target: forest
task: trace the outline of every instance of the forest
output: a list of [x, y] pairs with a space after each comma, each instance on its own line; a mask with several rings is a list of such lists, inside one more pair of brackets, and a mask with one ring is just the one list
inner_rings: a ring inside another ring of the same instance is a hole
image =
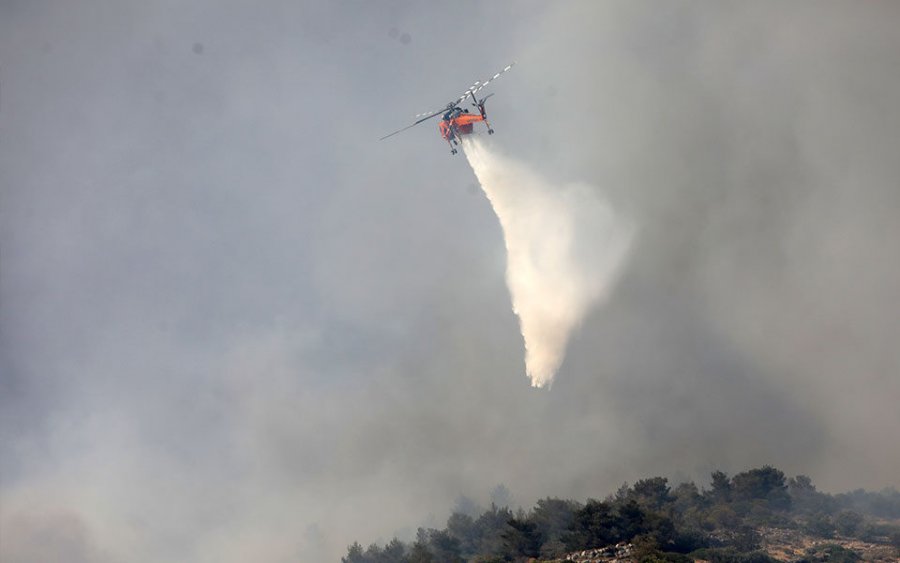
[[[574, 552], [626, 544], [630, 560], [643, 563], [708, 561], [714, 563], [763, 563], [772, 561], [823, 562], [837, 563], [861, 560], [861, 554], [836, 540], [854, 540], [880, 546], [889, 560], [900, 561], [900, 492], [890, 488], [877, 492], [860, 490], [834, 495], [819, 491], [807, 475], [787, 478], [781, 470], [766, 465], [730, 476], [720, 471], [712, 472], [709, 487], [701, 488], [691, 481], [672, 486], [664, 476], [641, 479], [630, 485], [626, 484], [602, 500], [541, 499], [528, 510], [493, 504], [484, 511], [471, 506], [453, 511], [443, 529], [419, 528], [415, 540], [407, 543], [396, 538], [384, 545], [372, 544], [365, 548], [357, 542], [350, 544], [342, 563], [425, 563], [561, 561]], [[773, 557], [764, 547], [764, 537], [775, 532], [816, 539], [816, 546], [787, 559]]]

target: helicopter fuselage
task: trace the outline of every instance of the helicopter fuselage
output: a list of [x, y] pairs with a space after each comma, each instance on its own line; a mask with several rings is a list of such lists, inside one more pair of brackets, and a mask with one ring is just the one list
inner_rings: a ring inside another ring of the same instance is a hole
[[443, 120], [439, 123], [440, 134], [444, 139], [449, 141], [458, 136], [473, 134], [473, 127], [475, 123], [485, 121], [485, 117], [478, 114], [473, 114], [463, 113], [458, 116]]

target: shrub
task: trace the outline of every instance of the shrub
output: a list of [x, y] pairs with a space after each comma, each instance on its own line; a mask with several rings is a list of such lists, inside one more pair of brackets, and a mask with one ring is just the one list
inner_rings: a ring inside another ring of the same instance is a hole
[[811, 563], [827, 562], [830, 563], [853, 563], [861, 560], [861, 557], [854, 551], [843, 547], [837, 544], [824, 544], [807, 550], [807, 557], [804, 561]]
[[835, 518], [834, 522], [837, 532], [845, 536], [854, 536], [858, 531], [863, 521], [863, 517], [858, 512], [846, 510], [839, 513]]
[[809, 517], [803, 527], [804, 531], [812, 535], [824, 538], [832, 538], [834, 535], [834, 526], [829, 517], [821, 513], [817, 513]]
[[764, 552], [759, 551], [747, 553], [743, 553], [739, 552], [733, 548], [705, 548], [693, 552], [689, 555], [695, 560], [699, 559], [715, 563], [779, 563]]

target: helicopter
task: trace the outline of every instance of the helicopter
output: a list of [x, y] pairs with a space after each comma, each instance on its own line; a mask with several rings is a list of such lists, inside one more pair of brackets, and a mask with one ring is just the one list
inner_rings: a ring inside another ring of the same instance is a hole
[[[414, 123], [378, 139], [383, 140], [388, 138], [435, 117], [440, 116], [439, 129], [442, 138], [446, 140], [451, 149], [451, 154], [457, 154], [457, 147], [461, 136], [473, 133], [475, 123], [484, 122], [487, 127], [488, 134], [493, 134], [494, 130], [487, 119], [485, 108], [485, 101], [494, 94], [492, 93], [480, 99], [476, 98], [475, 94], [514, 66], [515, 61], [483, 82], [477, 81], [470, 87], [457, 99], [446, 104], [446, 106], [438, 110], [418, 114]], [[471, 96], [472, 104], [478, 113], [470, 113], [469, 108], [464, 108], [460, 105]]]

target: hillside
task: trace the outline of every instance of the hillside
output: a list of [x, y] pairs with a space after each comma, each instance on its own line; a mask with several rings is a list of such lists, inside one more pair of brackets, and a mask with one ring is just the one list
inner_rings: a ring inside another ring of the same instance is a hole
[[493, 505], [485, 511], [453, 512], [444, 529], [419, 529], [415, 541], [408, 543], [395, 539], [383, 546], [374, 544], [365, 549], [357, 542], [349, 546], [343, 563], [376, 563], [545, 562], [576, 561], [582, 563], [613, 562], [655, 563], [660, 562], [761, 563], [780, 561], [797, 563], [871, 561], [900, 561], [900, 493], [890, 488], [876, 493], [861, 490], [835, 495], [819, 492], [807, 476], [786, 477], [782, 471], [767, 465], [731, 476], [719, 471], [712, 473], [709, 488], [700, 489], [693, 481], [672, 486], [664, 477], [641, 479], [600, 500], [589, 499], [584, 502], [551, 498], [541, 499], [528, 511]]
[[[850, 561], [873, 562], [896, 562], [900, 559], [897, 548], [888, 542], [870, 542], [844, 537], [822, 538], [798, 530], [771, 528], [762, 528], [757, 530], [761, 538], [759, 553], [763, 554], [771, 560], [782, 562], [797, 563], [827, 561], [831, 562]], [[635, 544], [621, 543], [616, 545], [569, 553], [563, 558], [546, 559], [536, 558], [527, 561], [536, 563], [600, 563], [631, 562], [640, 563], [641, 559], [635, 552]], [[711, 555], [709, 559], [704, 559], [705, 554], [699, 553], [694, 556], [688, 555], [689, 560], [696, 562], [741, 560], [741, 557]], [[742, 559], [766, 561], [765, 557], [758, 556], [746, 557]]]

